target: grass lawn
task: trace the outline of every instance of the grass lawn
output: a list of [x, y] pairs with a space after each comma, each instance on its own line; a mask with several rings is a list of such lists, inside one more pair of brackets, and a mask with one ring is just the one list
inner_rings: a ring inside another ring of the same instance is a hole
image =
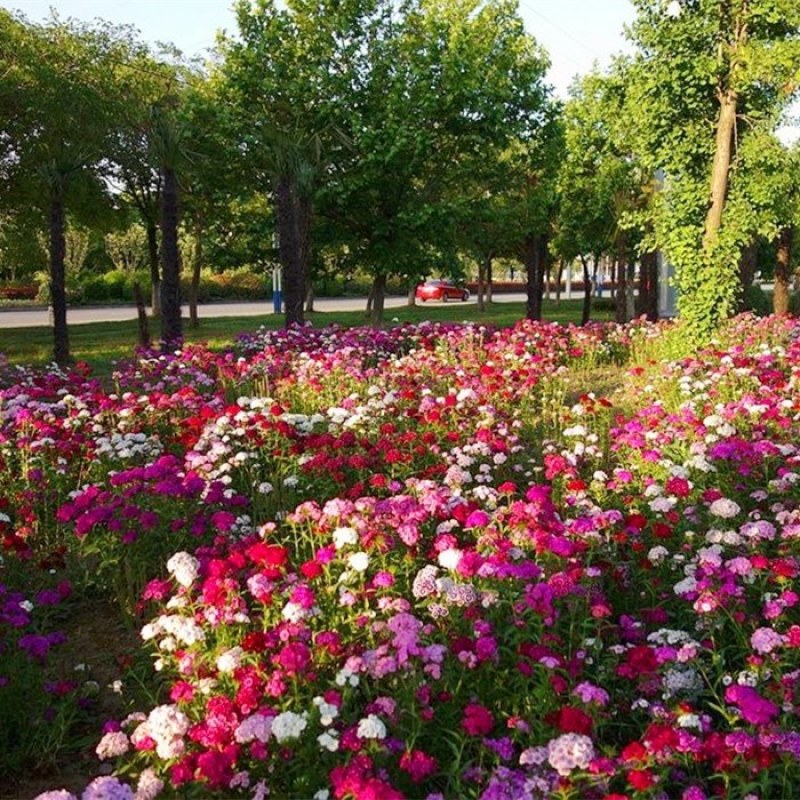
[[[137, 342], [138, 324], [136, 320], [120, 322], [100, 322], [69, 326], [70, 348], [74, 358], [89, 363], [97, 376], [111, 375], [114, 361], [131, 357]], [[426, 321], [479, 321], [503, 327], [510, 326], [525, 316], [524, 303], [495, 303], [481, 314], [475, 305], [464, 306], [449, 304], [393, 308], [387, 309], [385, 314], [386, 324], [394, 322], [415, 323]], [[222, 317], [201, 319], [199, 329], [188, 328], [188, 319], [183, 322], [186, 342], [204, 342], [214, 349], [222, 349], [231, 344], [239, 334], [256, 330], [260, 327], [279, 328], [283, 323], [283, 315], [267, 314], [260, 317]], [[52, 330], [46, 326], [0, 330], [0, 350], [12, 364], [47, 365], [52, 359]], [[576, 323], [580, 320], [582, 300], [544, 301], [544, 318], [549, 321]], [[348, 327], [367, 324], [364, 311], [316, 312], [306, 316], [315, 327], [337, 324]], [[598, 320], [610, 319], [613, 312], [595, 311], [592, 316]], [[151, 320], [151, 335], [157, 339], [158, 323]]]

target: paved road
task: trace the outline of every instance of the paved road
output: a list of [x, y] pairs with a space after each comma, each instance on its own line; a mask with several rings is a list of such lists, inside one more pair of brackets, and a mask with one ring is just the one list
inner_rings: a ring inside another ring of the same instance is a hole
[[[258, 302], [215, 303], [199, 306], [198, 312], [201, 318], [260, 316], [274, 313], [271, 302]], [[136, 310], [134, 306], [117, 307], [77, 307], [68, 310], [68, 325], [81, 324], [90, 322], [127, 320], [136, 318]], [[0, 310], [0, 329], [49, 325], [49, 315], [46, 310]], [[317, 310], [325, 312], [361, 310], [366, 308], [366, 298], [319, 298], [314, 301]], [[526, 295], [519, 293], [504, 295], [495, 295], [495, 302], [523, 302]], [[386, 297], [385, 305], [386, 309], [404, 306], [407, 302], [407, 296]], [[474, 305], [476, 300], [472, 299], [465, 304], [460, 303], [456, 305]], [[188, 307], [184, 307], [184, 315], [188, 317]], [[433, 307], [441, 303], [431, 303]]]

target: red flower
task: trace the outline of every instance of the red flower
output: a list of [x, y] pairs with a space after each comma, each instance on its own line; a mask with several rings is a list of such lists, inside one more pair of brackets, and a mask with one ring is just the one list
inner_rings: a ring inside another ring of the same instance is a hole
[[627, 776], [628, 783], [637, 791], [644, 791], [652, 786], [656, 783], [656, 778], [653, 773], [647, 770], [635, 770], [628, 773]]
[[288, 560], [288, 552], [286, 548], [278, 545], [270, 544], [264, 542], [260, 542], [247, 548], [247, 555], [254, 563], [262, 567], [266, 578], [275, 579], [279, 577]]
[[564, 706], [554, 713], [547, 716], [547, 722], [558, 728], [561, 733], [574, 733], [586, 735], [591, 735], [593, 727], [593, 722], [592, 718], [580, 709], [575, 707], [568, 706]]
[[420, 750], [406, 751], [400, 759], [400, 768], [407, 772], [414, 783], [420, 783], [437, 770], [438, 766], [436, 759]]
[[476, 736], [486, 735], [492, 730], [494, 723], [493, 717], [490, 711], [480, 704], [474, 703], [466, 706], [464, 710], [464, 717], [462, 721], [462, 727], [469, 735]]
[[323, 568], [316, 560], [311, 560], [303, 563], [300, 567], [300, 571], [306, 579], [312, 580], [322, 574]]

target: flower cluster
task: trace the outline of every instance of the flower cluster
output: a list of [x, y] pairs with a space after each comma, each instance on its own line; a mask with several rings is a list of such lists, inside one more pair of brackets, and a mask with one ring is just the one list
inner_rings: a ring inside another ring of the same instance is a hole
[[[69, 540], [67, 552], [149, 569], [139, 610], [148, 616], [140, 637], [152, 654], [160, 701], [106, 724], [96, 754], [118, 771], [87, 787], [88, 796], [168, 796], [365, 798], [677, 798], [785, 796], [800, 778], [800, 739], [794, 725], [800, 705], [800, 510], [796, 498], [800, 474], [800, 347], [792, 321], [741, 318], [712, 347], [670, 364], [649, 358], [668, 326], [593, 326], [583, 329], [525, 322], [508, 331], [469, 325], [402, 326], [389, 331], [296, 329], [245, 337], [231, 353], [150, 354], [118, 371], [118, 393], [106, 397], [87, 377], [31, 378], [0, 393], [0, 470], [21, 471], [0, 505], [8, 553], [49, 555], [43, 539]], [[591, 368], [625, 364], [616, 393], [573, 391]]]

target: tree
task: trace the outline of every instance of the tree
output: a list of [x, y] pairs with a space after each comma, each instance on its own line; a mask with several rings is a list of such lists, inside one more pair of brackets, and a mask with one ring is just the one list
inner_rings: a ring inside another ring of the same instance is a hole
[[282, 265], [286, 326], [302, 323], [310, 245], [314, 193], [319, 180], [326, 176], [326, 166], [343, 141], [338, 123], [349, 97], [348, 88], [357, 78], [364, 27], [373, 9], [373, 2], [326, 0], [313, 4], [295, 0], [280, 5], [272, 0], [259, 0], [236, 5], [240, 39], [223, 43], [224, 62], [221, 68], [221, 94], [230, 111], [228, 123], [244, 165], [261, 192], [269, 192], [275, 203], [279, 259]]
[[34, 25], [0, 10], [0, 54], [6, 70], [0, 75], [0, 106], [11, 109], [4, 126], [5, 151], [2, 172], [4, 181], [43, 212], [47, 220], [51, 301], [53, 310], [54, 358], [61, 366], [70, 362], [65, 272], [67, 206], [82, 193], [100, 196], [103, 191], [102, 176], [109, 137], [124, 84], [118, 68], [127, 58], [130, 40], [124, 32], [107, 26], [93, 28], [72, 22], [64, 23], [55, 18], [44, 25]]
[[393, 14], [387, 3], [375, 22], [376, 32], [365, 43], [365, 70], [348, 107], [350, 115], [346, 128], [354, 146], [347, 160], [319, 194], [319, 213], [339, 225], [349, 252], [368, 266], [374, 277], [373, 323], [381, 322], [383, 288], [389, 275], [406, 276], [412, 284], [438, 264], [451, 272], [457, 269], [457, 251], [471, 220], [485, 219], [489, 208], [480, 200], [497, 186], [496, 166], [512, 142], [532, 136], [540, 125], [546, 93], [542, 78], [547, 65], [544, 53], [525, 32], [515, 2], [438, 1], [420, 0], [404, 4], [402, 14]]
[[179, 242], [180, 188], [178, 172], [186, 156], [183, 147], [185, 131], [178, 118], [176, 111], [178, 100], [175, 96], [163, 104], [153, 106], [152, 146], [161, 174], [160, 214], [162, 279], [161, 284], [161, 342], [163, 350], [182, 345], [183, 335], [181, 308], [181, 287], [180, 283], [181, 265]]
[[659, 0], [634, 0], [639, 14], [629, 34], [639, 50], [630, 73], [632, 121], [640, 140], [639, 153], [653, 173], [660, 168], [665, 172], [664, 197], [657, 207], [656, 236], [676, 268], [680, 311], [689, 329], [702, 339], [708, 337], [721, 319], [735, 312], [740, 289], [739, 256], [751, 237], [735, 214], [729, 212], [729, 200], [735, 187], [742, 150], [747, 139], [765, 120], [774, 120], [798, 89], [800, 56], [800, 6], [793, 0], [674, 0], [666, 6]]

